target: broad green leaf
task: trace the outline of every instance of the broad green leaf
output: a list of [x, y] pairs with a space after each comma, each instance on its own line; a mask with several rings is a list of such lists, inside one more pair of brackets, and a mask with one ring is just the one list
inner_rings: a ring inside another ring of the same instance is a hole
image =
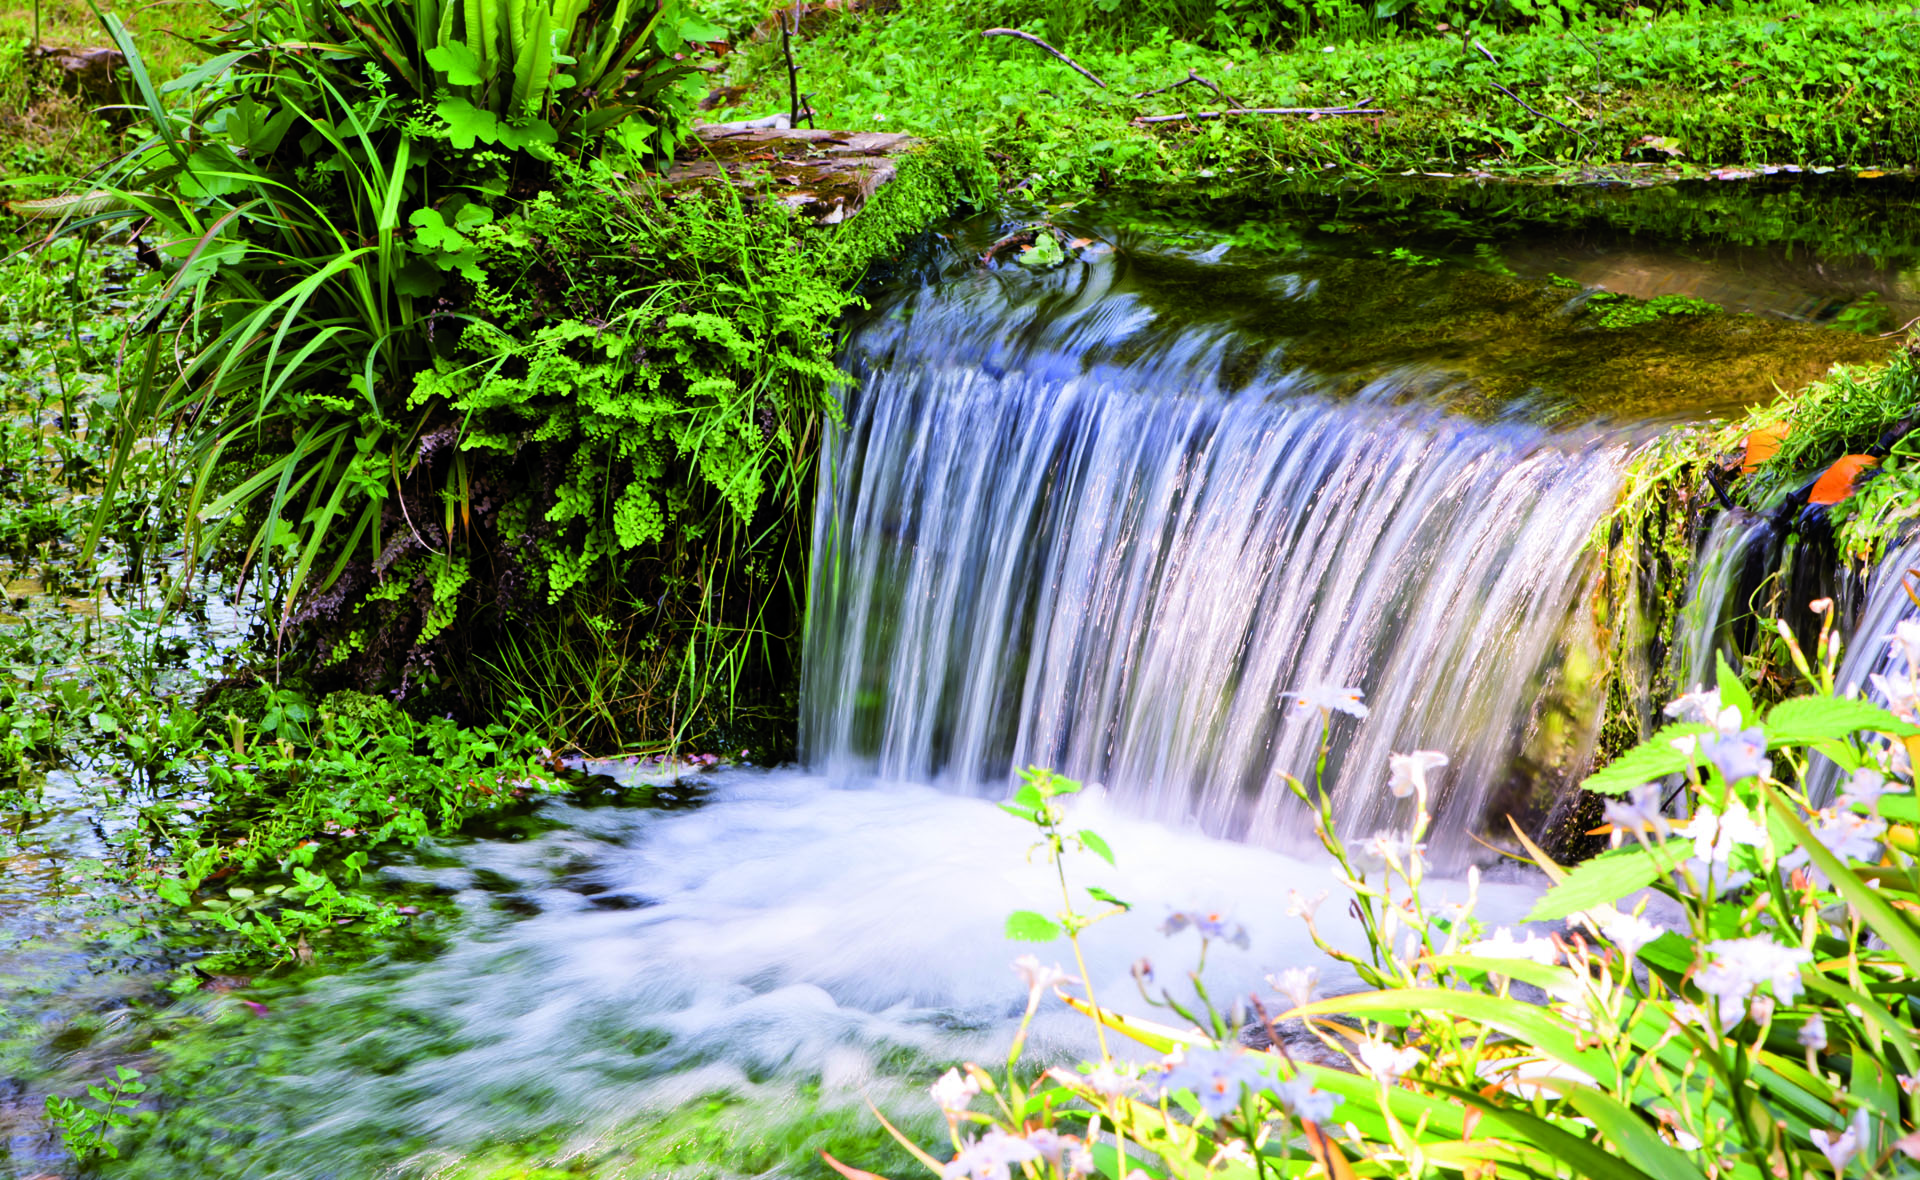
[[426, 59], [433, 68], [445, 74], [448, 84], [456, 86], [477, 86], [482, 82], [480, 61], [469, 47], [458, 41], [451, 41], [440, 46], [426, 50]]
[[1091, 830], [1083, 829], [1078, 832], [1078, 838], [1087, 849], [1100, 857], [1111, 865], [1115, 864], [1115, 859], [1109, 847], [1102, 837]]
[[1685, 770], [1691, 765], [1691, 759], [1672, 745], [1674, 739], [1692, 735], [1711, 734], [1715, 732], [1711, 726], [1701, 723], [1683, 723], [1665, 726], [1640, 745], [1624, 753], [1603, 769], [1584, 781], [1583, 788], [1597, 793], [1618, 795], [1671, 774]]
[[1742, 728], [1759, 723], [1759, 714], [1749, 691], [1739, 677], [1728, 664], [1724, 653], [1716, 651], [1716, 676], [1722, 707], [1735, 706], [1739, 708]]
[[[1434, 1089], [1480, 1110], [1486, 1117], [1502, 1124], [1510, 1131], [1572, 1166], [1577, 1174], [1599, 1180], [1656, 1180], [1624, 1159], [1525, 1110], [1496, 1103], [1470, 1091], [1436, 1084]], [[1660, 1173], [1657, 1180], [1666, 1180], [1668, 1176], [1682, 1177], [1688, 1173]]]
[[1903, 737], [1920, 735], [1920, 727], [1901, 720], [1885, 709], [1867, 700], [1820, 696], [1794, 698], [1776, 705], [1767, 715], [1766, 726], [1769, 749], [1792, 745], [1808, 745], [1865, 731]]
[[1550, 1088], [1560, 1091], [1570, 1104], [1593, 1123], [1607, 1143], [1620, 1157], [1649, 1175], [1664, 1180], [1705, 1180], [1703, 1173], [1682, 1151], [1661, 1139], [1639, 1114], [1608, 1094], [1588, 1086], [1565, 1083], [1549, 1083]]
[[1576, 865], [1564, 880], [1549, 887], [1523, 921], [1529, 922], [1562, 919], [1578, 912], [1610, 904], [1637, 890], [1652, 884], [1662, 873], [1661, 860], [1642, 845], [1604, 854]]
[[1051, 941], [1061, 936], [1061, 929], [1057, 923], [1034, 911], [1021, 910], [1010, 913], [1005, 926], [1005, 936], [1010, 939], [1037, 942]]

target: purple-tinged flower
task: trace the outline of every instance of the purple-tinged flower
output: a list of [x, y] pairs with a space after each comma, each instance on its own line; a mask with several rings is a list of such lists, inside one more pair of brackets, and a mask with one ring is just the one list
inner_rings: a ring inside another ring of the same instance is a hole
[[1827, 1048], [1827, 1033], [1823, 1017], [1818, 1013], [1813, 1013], [1802, 1025], [1796, 1036], [1797, 1043], [1803, 1047], [1818, 1052]]
[[1408, 1047], [1399, 1047], [1371, 1038], [1357, 1041], [1355, 1050], [1366, 1072], [1390, 1086], [1422, 1062], [1423, 1058], [1418, 1050]]
[[1815, 1147], [1825, 1156], [1837, 1175], [1843, 1173], [1852, 1159], [1856, 1155], [1867, 1132], [1865, 1107], [1857, 1111], [1850, 1125], [1843, 1131], [1837, 1133], [1818, 1128], [1809, 1131], [1809, 1137]]
[[1297, 717], [1316, 711], [1326, 714], [1341, 712], [1364, 719], [1370, 711], [1361, 700], [1365, 690], [1349, 687], [1311, 686], [1282, 693], [1282, 699], [1289, 704], [1290, 716]]
[[1080, 1081], [1096, 1093], [1108, 1098], [1117, 1098], [1138, 1089], [1141, 1083], [1137, 1077], [1122, 1072], [1112, 1060], [1103, 1060], [1090, 1068]]
[[1187, 910], [1171, 912], [1159, 928], [1163, 934], [1171, 936], [1191, 926], [1206, 940], [1219, 940], [1247, 949], [1250, 945], [1250, 939], [1244, 926], [1218, 911]]
[[1611, 827], [1610, 844], [1617, 849], [1629, 833], [1636, 833], [1646, 838], [1665, 838], [1673, 829], [1664, 813], [1660, 787], [1656, 784], [1647, 784], [1630, 790], [1623, 800], [1609, 800], [1603, 807], [1603, 817]]
[[1771, 758], [1767, 755], [1765, 730], [1757, 726], [1702, 743], [1700, 753], [1717, 768], [1727, 782], [1736, 783], [1749, 778], [1766, 776], [1771, 771]]
[[1311, 967], [1291, 967], [1267, 976], [1267, 980], [1274, 990], [1289, 1000], [1294, 1008], [1304, 1007], [1310, 1002], [1318, 981], [1318, 969]]
[[1217, 1120], [1238, 1107], [1244, 1088], [1266, 1089], [1271, 1085], [1259, 1072], [1253, 1059], [1243, 1050], [1217, 1050], [1194, 1047], [1185, 1050], [1183, 1056], [1168, 1069], [1162, 1080], [1162, 1091], [1187, 1090], [1194, 1094], [1203, 1112]]
[[967, 1110], [972, 1099], [980, 1093], [979, 1081], [971, 1076], [963, 1076], [957, 1068], [951, 1068], [930, 1087], [929, 1093], [941, 1111], [951, 1118]]
[[1343, 1099], [1339, 1096], [1318, 1090], [1305, 1075], [1298, 1074], [1278, 1085], [1276, 1091], [1284, 1107], [1302, 1121], [1317, 1123], [1324, 1123], [1331, 1118], [1334, 1106]]
[[1883, 773], [1871, 767], [1863, 766], [1853, 772], [1838, 800], [1842, 806], [1864, 805], [1869, 811], [1877, 809], [1881, 795], [1889, 793], [1904, 793], [1909, 789], [1905, 784], [1890, 783]]
[[1663, 710], [1666, 716], [1684, 723], [1713, 723], [1722, 710], [1718, 687], [1710, 689], [1698, 688], [1671, 701]]
[[1427, 794], [1429, 772], [1449, 765], [1449, 757], [1442, 752], [1421, 750], [1408, 754], [1389, 754], [1390, 792], [1396, 797], [1403, 798], [1417, 791], [1423, 798]]
[[1028, 1144], [1034, 1148], [1039, 1158], [1051, 1165], [1063, 1176], [1088, 1175], [1093, 1169], [1093, 1159], [1085, 1143], [1077, 1136], [1061, 1134], [1049, 1128], [1039, 1128], [1029, 1132], [1025, 1137]]
[[[1876, 863], [1880, 857], [1880, 841], [1887, 827], [1886, 822], [1876, 815], [1864, 815], [1848, 810], [1827, 810], [1815, 814], [1810, 829], [1814, 837], [1837, 858], [1844, 862]], [[1826, 875], [1816, 867], [1810, 867], [1811, 857], [1803, 846], [1780, 857], [1779, 866], [1788, 871], [1805, 866], [1822, 883]]]
[[1040, 1158], [1039, 1150], [1026, 1140], [996, 1128], [989, 1131], [979, 1139], [963, 1148], [943, 1169], [943, 1180], [957, 1180], [961, 1177], [971, 1177], [975, 1180], [1009, 1180], [1011, 1166]]
[[1768, 985], [1777, 1001], [1790, 1004], [1802, 990], [1800, 968], [1814, 958], [1810, 951], [1777, 943], [1763, 936], [1717, 940], [1707, 943], [1708, 962], [1694, 975], [1694, 982], [1702, 991], [1721, 999], [1723, 1015], [1729, 1006], [1742, 1007], [1758, 986]]

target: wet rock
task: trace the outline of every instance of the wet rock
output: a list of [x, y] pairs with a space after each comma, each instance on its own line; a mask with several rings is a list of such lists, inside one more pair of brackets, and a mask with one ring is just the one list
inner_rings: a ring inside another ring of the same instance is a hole
[[67, 93], [100, 104], [117, 103], [121, 98], [118, 72], [127, 65], [124, 55], [117, 49], [110, 47], [61, 48], [48, 46], [37, 49], [37, 57], [59, 73], [61, 89]]

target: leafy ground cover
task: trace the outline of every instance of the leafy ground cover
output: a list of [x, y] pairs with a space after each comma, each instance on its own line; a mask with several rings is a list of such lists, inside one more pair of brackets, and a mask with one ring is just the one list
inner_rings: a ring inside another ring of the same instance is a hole
[[[1730, 166], [1879, 169], [1910, 166], [1920, 148], [1920, 123], [1898, 96], [1914, 85], [1920, 27], [1911, 9], [1871, 4], [1763, 4], [1595, 14], [1506, 30], [1493, 23], [1449, 24], [1442, 15], [1395, 22], [1321, 22], [1282, 38], [1235, 20], [1199, 39], [1177, 37], [1142, 6], [1070, 18], [1071, 8], [907, 0], [899, 8], [822, 21], [795, 45], [801, 83], [824, 125], [980, 136], [1008, 178], [1054, 194], [1110, 184], [1216, 180], [1335, 170], [1342, 175], [1413, 172], [1630, 180], [1644, 170], [1695, 172]], [[729, 57], [729, 77], [748, 116], [787, 109], [787, 70], [776, 38], [761, 36]], [[1139, 118], [1233, 108], [1346, 107], [1368, 100], [1380, 113], [1357, 116], [1244, 116], [1142, 124]], [[1008, 37], [982, 39], [986, 27], [1024, 20], [1023, 30], [1049, 38], [1105, 83], [1099, 87], [1035, 46]]]

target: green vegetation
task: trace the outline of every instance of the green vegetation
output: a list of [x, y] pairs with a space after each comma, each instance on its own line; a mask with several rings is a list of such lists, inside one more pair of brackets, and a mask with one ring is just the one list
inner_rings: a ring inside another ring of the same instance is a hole
[[[1528, 849], [1552, 884], [1526, 917], [1566, 925], [1551, 936], [1492, 929], [1477, 915], [1478, 871], [1461, 902], [1435, 902], [1423, 858], [1429, 770], [1447, 760], [1433, 751], [1395, 757], [1393, 792], [1411, 802], [1410, 823], [1353, 849], [1335, 830], [1325, 790], [1290, 784], [1313, 810], [1366, 942], [1357, 953], [1324, 940], [1314, 914], [1327, 894], [1293, 900], [1321, 952], [1358, 975], [1360, 989], [1319, 997], [1319, 969], [1294, 966], [1270, 978], [1276, 996], [1212, 997], [1202, 977], [1210, 944], [1247, 942], [1247, 931], [1224, 912], [1174, 913], [1161, 928], [1169, 937], [1199, 936], [1198, 965], [1177, 985], [1144, 965], [1134, 969], [1143, 994], [1178, 1023], [1160, 1024], [1110, 1012], [1085, 984], [1031, 957], [1017, 965], [1029, 984], [1028, 1022], [1051, 991], [1102, 1027], [1099, 1061], [1033, 1076], [1019, 1068], [1025, 1021], [999, 1074], [970, 1063], [940, 1080], [932, 1095], [948, 1115], [954, 1172], [986, 1177], [1016, 1165], [1035, 1180], [1083, 1175], [1440, 1177], [1502, 1174], [1615, 1178], [1907, 1176], [1915, 1154], [1907, 1071], [1920, 1070], [1911, 982], [1920, 971], [1919, 878], [1908, 744], [1920, 736], [1908, 683], [1901, 713], [1834, 696], [1838, 651], [1822, 633], [1818, 665], [1788, 640], [1805, 693], [1763, 711], [1723, 661], [1717, 688], [1673, 702], [1671, 723], [1586, 783], [1605, 796], [1613, 849], [1570, 870]], [[1127, 903], [1091, 889], [1095, 913], [1081, 909], [1062, 862], [1074, 848], [1112, 857], [1094, 833], [1069, 833], [1060, 801], [1081, 785], [1032, 770], [1011, 809], [1038, 826], [1041, 850], [1060, 870], [1063, 908], [1055, 918], [1016, 912], [1008, 933], [1043, 942], [1066, 936], [1079, 963], [1081, 931]], [[1816, 747], [1848, 775], [1836, 802], [1822, 809], [1793, 787]], [[1117, 1037], [1168, 1056], [1140, 1068], [1108, 1051]], [[1317, 701], [1325, 733], [1333, 710], [1365, 713], [1354, 694]], [[1669, 789], [1687, 794], [1689, 820], [1664, 815]], [[1249, 1022], [1266, 1033], [1266, 1046], [1248, 1050], [1239, 1035]], [[1899, 635], [1920, 665], [1920, 625]]]
[[[1107, 184], [1261, 181], [1278, 173], [1433, 171], [1631, 179], [1641, 165], [1693, 173], [1724, 165], [1881, 168], [1906, 166], [1920, 153], [1920, 123], [1900, 96], [1915, 86], [1920, 30], [1909, 9], [1865, 4], [1671, 5], [1659, 11], [1571, 3], [1354, 5], [1306, 4], [1039, 4], [906, 0], [897, 10], [824, 20], [796, 46], [802, 81], [822, 119], [834, 126], [979, 135], [1007, 176], [1026, 178], [1038, 192], [1075, 193]], [[752, 115], [786, 108], [786, 72], [777, 39], [755, 39], [726, 60]], [[1137, 125], [1136, 117], [1242, 107], [1340, 107], [1370, 99], [1381, 113], [1356, 116], [1250, 116]], [[1053, 42], [1105, 82], [1100, 88], [1032, 45], [979, 34], [994, 25], [1016, 25]]]

